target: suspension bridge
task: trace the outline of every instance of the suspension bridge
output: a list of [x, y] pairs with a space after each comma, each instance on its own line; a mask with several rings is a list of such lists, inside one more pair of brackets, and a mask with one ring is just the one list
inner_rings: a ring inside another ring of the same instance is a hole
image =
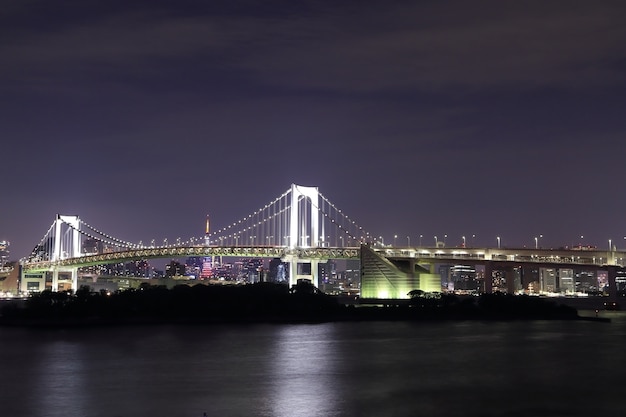
[[166, 238], [162, 245], [132, 242], [114, 237], [94, 227], [75, 215], [58, 215], [48, 230], [29, 256], [22, 260], [22, 287], [35, 288], [34, 282], [40, 284], [45, 273], [52, 273], [52, 290], [58, 290], [59, 274], [71, 276], [72, 289], [76, 289], [79, 269], [85, 267], [159, 258], [208, 257], [279, 258], [289, 264], [289, 278], [292, 285], [302, 278], [317, 282], [318, 263], [333, 259], [359, 259], [359, 245], [373, 240], [366, 231], [314, 187], [292, 184], [290, 188], [272, 201], [247, 216], [215, 231], [209, 231], [207, 218], [207, 229], [204, 236], [197, 236], [184, 240], [177, 239], [168, 244]]
[[60, 280], [71, 283], [71, 290], [77, 290], [79, 271], [89, 267], [160, 258], [200, 257], [210, 261], [216, 257], [257, 258], [278, 258], [288, 265], [289, 284], [293, 285], [302, 279], [310, 280], [314, 285], [318, 285], [319, 265], [331, 259], [360, 259], [361, 296], [375, 298], [405, 298], [410, 290], [438, 291], [442, 289], [441, 277], [434, 267], [439, 264], [483, 265], [485, 272], [483, 291], [490, 292], [492, 288], [490, 277], [494, 270], [504, 271], [508, 277], [518, 276], [518, 282], [508, 279], [506, 291], [513, 292], [525, 287], [518, 272], [529, 266], [539, 270], [539, 275], [558, 275], [556, 285], [540, 283], [545, 288], [552, 286], [562, 292], [574, 292], [576, 287], [573, 281], [576, 272], [584, 269], [607, 272], [611, 291], [615, 293], [620, 285], [626, 288], [626, 252], [611, 247], [607, 250], [589, 250], [522, 248], [448, 248], [444, 246], [426, 247], [401, 247], [385, 245], [353, 220], [314, 187], [293, 184], [286, 191], [254, 212], [215, 231], [210, 231], [208, 225], [203, 236], [197, 236], [184, 240], [179, 239], [159, 245], [128, 241], [114, 237], [94, 227], [76, 215], [58, 215], [30, 255], [20, 261], [21, 267], [20, 292], [40, 291], [47, 288], [58, 291]]

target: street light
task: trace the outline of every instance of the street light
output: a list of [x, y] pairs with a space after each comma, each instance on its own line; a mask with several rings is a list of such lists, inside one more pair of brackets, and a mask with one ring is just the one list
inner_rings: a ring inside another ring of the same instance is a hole
[[394, 245], [392, 246], [396, 247], [397, 234], [395, 235], [394, 236]]
[[437, 247], [438, 239], [436, 235], [434, 237], [435, 243], [435, 247]]
[[609, 251], [612, 251], [612, 239], [608, 239]]
[[538, 237], [536, 237], [534, 238], [535, 242], [535, 249], [538, 249]]
[[500, 248], [501, 248], [501, 239], [498, 235], [497, 240], [497, 247]]
[[444, 237], [443, 242], [445, 248], [446, 245], [446, 239], [448, 235], [446, 234], [444, 234]]
[[462, 236], [463, 244], [464, 249], [466, 246], [466, 237], [464, 236]]
[[410, 245], [410, 236], [407, 235], [407, 246], [409, 249]]
[[[420, 234], [419, 237], [419, 247], [423, 246], [422, 245], [422, 241], [423, 235]], [[626, 239], [626, 237], [623, 238]]]

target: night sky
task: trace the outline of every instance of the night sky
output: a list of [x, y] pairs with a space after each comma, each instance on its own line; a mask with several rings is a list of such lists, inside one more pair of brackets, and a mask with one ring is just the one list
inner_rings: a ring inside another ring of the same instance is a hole
[[626, 230], [625, 156], [626, 144], [626, 2], [622, 1], [471, 1], [231, 1], [3, 0], [0, 13], [0, 162], [1, 170], [0, 239], [10, 240], [12, 258], [24, 257], [40, 241], [57, 214], [77, 214], [86, 222], [115, 237], [136, 242], [202, 236], [207, 213], [215, 229], [234, 222], [276, 198], [293, 183], [320, 187], [320, 192], [374, 235], [416, 239], [422, 233], [425, 244], [446, 233], [448, 245], [461, 244], [461, 236], [476, 235], [475, 245], [495, 246], [497, 235], [507, 247], [534, 246], [534, 237], [541, 234], [544, 248], [582, 243], [606, 247], [609, 238], [623, 249]]

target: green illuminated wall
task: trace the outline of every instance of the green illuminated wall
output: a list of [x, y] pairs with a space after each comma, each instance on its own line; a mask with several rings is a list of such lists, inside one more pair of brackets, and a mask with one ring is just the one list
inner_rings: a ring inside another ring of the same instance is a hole
[[361, 249], [361, 298], [368, 298], [393, 299], [404, 299], [409, 298], [408, 294], [411, 290], [418, 289], [426, 292], [441, 291], [441, 283], [439, 275], [417, 271], [409, 272], [400, 270], [397, 266], [365, 245]]

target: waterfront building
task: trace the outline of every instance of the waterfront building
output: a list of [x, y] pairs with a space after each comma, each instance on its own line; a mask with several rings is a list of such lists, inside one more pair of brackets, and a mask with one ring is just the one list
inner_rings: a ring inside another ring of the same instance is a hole
[[527, 294], [539, 294], [540, 290], [540, 285], [539, 270], [536, 266], [530, 265], [522, 265], [519, 270], [522, 291]]
[[565, 294], [571, 294], [575, 292], [575, 287], [574, 270], [570, 268], [564, 268], [558, 270], [559, 274], [559, 292]]
[[546, 293], [557, 293], [557, 281], [556, 270], [553, 268], [540, 268], [539, 270], [540, 280], [540, 284], [541, 292]]
[[457, 291], [480, 291], [480, 284], [476, 278], [476, 271], [475, 267], [466, 265], [454, 265], [449, 267], [447, 287], [448, 290]]
[[506, 271], [496, 270], [491, 272], [491, 277], [489, 277], [491, 280], [491, 291], [494, 292], [508, 293], [507, 279], [506, 275]]
[[361, 248], [361, 298], [367, 298], [386, 299], [390, 298], [399, 299], [408, 299], [410, 290], [420, 290], [426, 292], [441, 292], [441, 275], [430, 272], [431, 265], [420, 265], [413, 259], [387, 259], [365, 245]]
[[593, 294], [598, 293], [598, 283], [595, 270], [581, 270], [576, 273], [575, 278], [575, 291], [581, 293], [589, 293]]

